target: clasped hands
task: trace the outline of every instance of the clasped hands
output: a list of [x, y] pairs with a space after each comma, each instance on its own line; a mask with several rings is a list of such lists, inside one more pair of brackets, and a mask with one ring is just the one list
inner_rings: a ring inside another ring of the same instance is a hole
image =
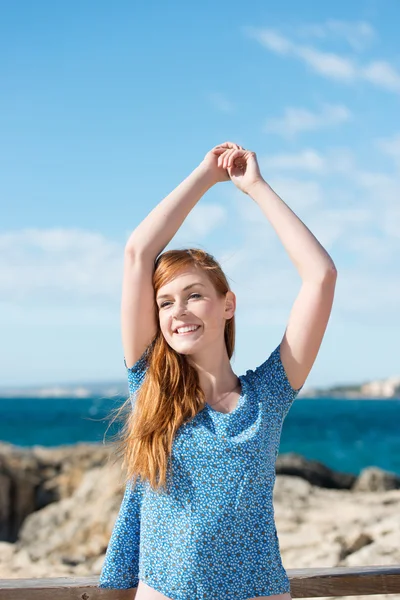
[[255, 153], [245, 149], [236, 143], [230, 142], [226, 142], [215, 147], [206, 154], [202, 164], [211, 175], [215, 183], [231, 180], [238, 189], [249, 195], [252, 187], [259, 182], [263, 182], [264, 180], [261, 174]]

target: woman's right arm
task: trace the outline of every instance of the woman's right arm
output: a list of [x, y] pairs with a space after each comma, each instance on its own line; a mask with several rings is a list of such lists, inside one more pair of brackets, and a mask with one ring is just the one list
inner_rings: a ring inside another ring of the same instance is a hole
[[217, 182], [229, 179], [226, 170], [217, 167], [218, 157], [210, 152], [196, 169], [153, 209], [132, 233], [125, 247], [123, 283], [121, 309], [122, 340], [126, 364], [129, 369], [136, 363], [156, 335], [157, 327], [153, 285], [152, 281], [155, 261], [157, 257], [169, 243], [191, 210], [208, 189]]

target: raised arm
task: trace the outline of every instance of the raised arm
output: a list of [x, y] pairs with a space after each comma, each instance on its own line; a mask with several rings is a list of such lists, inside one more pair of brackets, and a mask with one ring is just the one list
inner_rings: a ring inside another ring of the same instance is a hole
[[214, 150], [219, 156], [218, 163], [227, 169], [233, 183], [256, 202], [270, 222], [302, 279], [302, 286], [292, 308], [287, 326], [280, 345], [280, 356], [289, 381], [293, 388], [300, 388], [304, 383], [316, 359], [329, 319], [333, 302], [337, 276], [336, 268], [332, 259], [313, 234], [281, 198], [277, 195], [263, 178], [260, 172], [255, 153], [247, 150], [233, 148], [227, 142]]
[[250, 190], [249, 194], [269, 219], [302, 279], [302, 285], [293, 305], [280, 346], [280, 356], [289, 380], [293, 388], [298, 388], [304, 385], [306, 379], [312, 368], [320, 348], [330, 316], [333, 303], [337, 274], [333, 260], [306, 226], [273, 190], [266, 182], [261, 182]]
[[125, 247], [124, 268], [121, 308], [121, 323], [124, 354], [127, 367], [131, 368], [141, 356], [156, 334], [157, 328], [152, 279], [155, 260], [172, 239], [191, 210], [199, 200], [215, 183], [230, 180], [226, 170], [219, 166], [217, 155], [210, 150], [198, 167], [151, 211], [132, 233]]

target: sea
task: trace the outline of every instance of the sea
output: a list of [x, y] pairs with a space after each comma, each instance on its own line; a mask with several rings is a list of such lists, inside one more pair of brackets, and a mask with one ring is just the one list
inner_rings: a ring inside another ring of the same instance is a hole
[[[400, 475], [400, 399], [352, 399], [308, 398], [302, 397], [295, 400], [284, 422], [279, 453], [295, 452], [309, 459], [316, 460], [337, 471], [357, 475], [366, 467], [375, 466]], [[122, 422], [112, 421], [111, 411], [117, 409], [126, 399], [118, 397], [108, 398], [103, 397], [85, 398], [0, 398], [0, 440], [24, 447], [39, 445], [49, 447], [86, 442], [105, 444], [113, 440], [122, 426]]]

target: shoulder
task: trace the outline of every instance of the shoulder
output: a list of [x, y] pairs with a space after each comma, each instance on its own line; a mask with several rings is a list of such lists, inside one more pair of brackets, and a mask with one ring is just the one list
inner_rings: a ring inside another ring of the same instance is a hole
[[302, 388], [295, 389], [291, 385], [289, 381], [281, 359], [280, 348], [280, 343], [268, 356], [264, 361], [260, 363], [256, 368], [247, 370], [245, 375], [243, 376], [250, 385], [253, 391], [257, 396], [268, 399], [283, 406], [288, 407], [298, 394]]
[[126, 369], [130, 396], [133, 404], [134, 397], [136, 393], [142, 384], [149, 366], [149, 361], [150, 347], [148, 347], [141, 356], [132, 367], [128, 367], [124, 356], [124, 364]]
[[256, 388], [261, 386], [277, 376], [281, 375], [280, 370], [281, 372], [280, 344], [268, 355], [269, 356], [255, 367], [247, 370], [245, 375], [240, 376], [246, 379], [249, 383], [253, 384]]

